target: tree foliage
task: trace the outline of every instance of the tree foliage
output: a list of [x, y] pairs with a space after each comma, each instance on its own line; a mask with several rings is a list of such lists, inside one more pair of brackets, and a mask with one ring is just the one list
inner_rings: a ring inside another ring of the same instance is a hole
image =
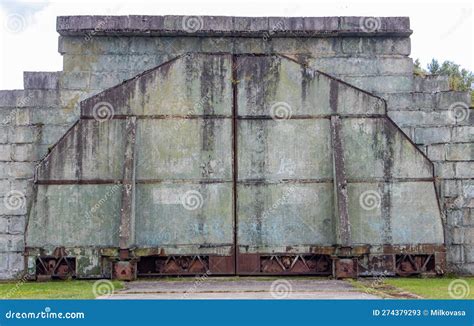
[[416, 59], [414, 63], [414, 73], [418, 75], [424, 76], [429, 75], [444, 75], [448, 76], [449, 80], [449, 84], [451, 89], [457, 91], [471, 91], [471, 106], [474, 102], [474, 92], [473, 88], [474, 80], [474, 73], [466, 69], [460, 67], [460, 65], [455, 63], [451, 61], [445, 61], [440, 64], [438, 60], [432, 59], [430, 63], [426, 65], [426, 69], [422, 69], [419, 59]]

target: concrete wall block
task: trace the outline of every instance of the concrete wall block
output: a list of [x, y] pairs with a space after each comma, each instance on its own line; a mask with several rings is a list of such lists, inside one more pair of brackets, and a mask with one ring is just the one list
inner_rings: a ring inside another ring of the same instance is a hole
[[[79, 103], [74, 103], [71, 108], [44, 108], [32, 110], [31, 115], [31, 122], [35, 124], [42, 125], [64, 125], [66, 124], [71, 125], [79, 119], [80, 113]], [[38, 126], [37, 138], [35, 139], [35, 143], [38, 143], [41, 139], [41, 130], [43, 129]]]
[[155, 37], [150, 38], [138, 37], [130, 37], [128, 41], [128, 48], [123, 49], [123, 52], [109, 52], [107, 53], [138, 54], [155, 54], [161, 52], [163, 52], [165, 47], [171, 40], [170, 38], [162, 37], [163, 38]]
[[313, 27], [314, 21], [309, 22], [309, 19], [306, 19], [306, 25], [304, 22], [304, 18], [300, 17], [268, 17], [268, 31], [301, 31], [308, 27], [308, 23]]
[[455, 263], [463, 263], [464, 261], [464, 247], [461, 245], [451, 245], [447, 247], [447, 258], [448, 262]]
[[9, 176], [13, 178], [20, 179], [28, 179], [33, 178], [34, 174], [34, 171], [35, 163], [29, 162], [11, 162], [9, 168]]
[[465, 228], [463, 227], [453, 227], [451, 230], [451, 240], [450, 244], [456, 244], [460, 245], [464, 244], [465, 234]]
[[24, 88], [27, 89], [39, 89], [44, 90], [53, 89], [59, 89], [59, 78], [62, 72], [23, 72]]
[[130, 55], [63, 55], [63, 68], [64, 72], [80, 72], [103, 71], [121, 71], [128, 70], [130, 66], [129, 63], [130, 59]]
[[425, 76], [415, 76], [414, 83], [414, 91], [417, 92], [432, 92], [430, 93], [445, 91], [449, 91], [450, 89], [449, 84], [449, 80], [447, 76], [433, 75], [429, 75]]
[[23, 126], [11, 127], [9, 128], [8, 139], [10, 143], [15, 144], [29, 144], [37, 142], [39, 140], [40, 130], [40, 126], [34, 125], [30, 126]]
[[414, 108], [424, 110], [430, 110], [434, 108], [436, 108], [436, 96], [430, 93], [412, 93], [412, 102], [411, 107]]
[[1, 124], [0, 125], [0, 144], [4, 144], [8, 143], [8, 136], [9, 130], [10, 128], [8, 126]]
[[[20, 106], [26, 106], [26, 104], [30, 101], [25, 94], [25, 90], [0, 90], [0, 107], [8, 107], [12, 108]], [[24, 104], [22, 105], [17, 105], [19, 104]]]
[[[342, 53], [342, 40], [338, 38], [304, 38], [303, 41], [303, 45], [304, 51], [308, 53], [312, 57], [321, 57], [337, 55], [337, 54]], [[236, 43], [235, 46], [239, 42], [234, 42]]]
[[454, 178], [455, 176], [455, 170], [454, 163], [448, 162], [434, 162], [435, 174], [437, 177], [444, 178]]
[[45, 125], [43, 128], [41, 136], [40, 144], [51, 145], [56, 143], [66, 132], [70, 127], [69, 125]]
[[[265, 31], [269, 30], [269, 19], [266, 17], [248, 18], [250, 17], [234, 17], [234, 29], [238, 30], [257, 31]], [[312, 27], [317, 28], [317, 26], [313, 26], [314, 23], [319, 23], [316, 21], [308, 20], [304, 22], [304, 26], [308, 28]]]
[[63, 73], [59, 81], [61, 89], [78, 90], [87, 90], [89, 87], [90, 76], [90, 72], [69, 72], [67, 73]]
[[27, 107], [50, 106], [56, 106], [58, 103], [58, 95], [59, 95], [57, 90], [38, 90], [20, 90], [0, 91], [0, 107], [5, 107], [18, 108]]
[[426, 128], [415, 128], [415, 143], [420, 144], [427, 144], [446, 143], [451, 140], [451, 129], [447, 127], [428, 127]]
[[166, 61], [167, 60], [162, 58], [164, 57], [160, 55], [130, 55], [128, 58], [128, 66], [123, 70], [128, 71], [139, 71], [143, 72], [143, 71], [151, 69], [161, 64], [161, 63]]
[[462, 193], [461, 181], [459, 180], [443, 180], [442, 184], [443, 194], [441, 194], [445, 197], [456, 197], [461, 195]]
[[472, 208], [467, 208], [466, 210], [465, 208], [465, 212], [464, 216], [463, 225], [468, 226], [474, 226], [474, 209]]
[[403, 127], [407, 127], [418, 126], [420, 121], [423, 121], [423, 117], [424, 113], [421, 111], [405, 111], [407, 110], [400, 111], [396, 110], [398, 111], [388, 111], [388, 115], [398, 126]]
[[462, 226], [463, 224], [463, 214], [464, 214], [463, 210], [447, 210], [446, 216], [448, 225], [451, 226]]
[[0, 253], [0, 279], [2, 279], [2, 274], [1, 272], [8, 270], [8, 253]]
[[205, 38], [201, 40], [201, 50], [204, 52], [228, 52], [232, 53], [234, 50], [234, 40], [230, 38]]
[[96, 66], [97, 66], [97, 62], [99, 57], [98, 55], [93, 55], [71, 54], [63, 54], [63, 69], [64, 73], [70, 72], [93, 71]]
[[453, 104], [461, 102], [470, 105], [471, 101], [471, 99], [470, 92], [456, 91], [449, 91], [447, 92], [440, 92], [436, 94], [436, 106], [439, 110], [440, 109], [448, 110]]
[[83, 36], [67, 36], [69, 37], [60, 36], [58, 42], [58, 49], [59, 53], [64, 54], [126, 54], [131, 52], [135, 47], [131, 48], [131, 40], [143, 39], [143, 43], [152, 43], [154, 38], [133, 37], [129, 38], [125, 37], [96, 37], [92, 32]]
[[467, 198], [474, 198], [474, 180], [462, 180], [462, 188], [463, 196]]
[[10, 171], [10, 163], [8, 162], [4, 162], [0, 161], [0, 179], [5, 179], [9, 178]]
[[37, 146], [36, 146], [32, 144], [15, 144], [17, 145], [13, 145], [12, 154], [12, 159], [13, 161], [22, 162], [28, 161], [29, 162], [37, 161], [39, 158], [37, 150]]
[[25, 233], [26, 221], [26, 216], [11, 216], [9, 219], [8, 229], [8, 233], [10, 234], [17, 235], [22, 235]]
[[446, 157], [448, 161], [470, 161], [468, 160], [474, 161], [474, 143], [458, 143], [456, 144], [447, 144], [447, 148]]
[[470, 161], [472, 162], [461, 162], [455, 163], [455, 176], [458, 178], [474, 178], [474, 161]]
[[10, 191], [11, 187], [11, 184], [9, 180], [7, 179], [0, 179], [0, 194], [4, 194]]
[[8, 144], [0, 144], [0, 161], [9, 161], [11, 160], [12, 146]]
[[93, 89], [97, 90], [101, 90], [112, 87], [118, 84], [129, 78], [124, 77], [124, 73], [120, 72], [111, 72], [106, 74], [102, 73], [92, 73], [91, 75], [90, 84], [90, 88]]
[[[329, 39], [318, 41], [312, 41], [306, 40], [302, 38], [293, 38], [289, 39], [285, 38], [271, 38], [271, 32], [265, 34], [262, 38], [264, 42], [268, 43], [269, 47], [267, 48], [271, 48], [271, 52], [277, 53], [288, 54], [286, 55], [302, 54], [313, 57], [324, 57], [336, 55], [336, 51], [334, 49], [335, 43], [330, 41], [335, 39]], [[313, 55], [313, 51], [317, 51]], [[238, 41], [234, 42], [238, 44]]]
[[455, 142], [474, 142], [474, 126], [454, 126], [452, 129], [452, 141]]
[[466, 245], [464, 246], [465, 262], [470, 263], [474, 263], [474, 245]]
[[385, 99], [387, 103], [387, 107], [388, 111], [393, 111], [391, 110], [397, 111], [402, 109], [407, 110], [413, 108], [413, 97], [414, 97], [413, 93], [380, 93], [379, 96]]
[[326, 57], [320, 58], [309, 59], [308, 64], [313, 68], [335, 75], [358, 76], [363, 76], [398, 75], [409, 75], [413, 74], [413, 64], [412, 59], [404, 57], [371, 58], [351, 57]]
[[193, 52], [200, 51], [201, 47], [202, 38], [194, 37], [187, 37], [167, 37], [159, 38], [159, 40], [156, 44], [159, 46], [159, 51], [155, 52], [147, 53], [149, 54], [165, 56], [169, 60], [179, 55], [182, 55], [188, 52]]
[[[455, 122], [450, 112], [446, 110], [440, 111], [425, 111], [403, 110], [392, 110], [387, 113], [399, 126], [454, 126]], [[457, 125], [466, 125], [470, 124], [469, 120], [465, 119], [457, 122]]]
[[376, 94], [389, 93], [410, 92], [413, 87], [413, 76], [382, 76], [366, 77], [358, 76], [360, 77], [346, 76], [338, 76], [343, 80], [348, 83], [353, 85], [366, 91], [376, 93]]
[[20, 278], [25, 266], [24, 263], [24, 257], [23, 253], [19, 252], [15, 252], [13, 253], [0, 253], [0, 279], [9, 280], [20, 279]]
[[30, 108], [0, 108], [0, 123], [3, 127], [12, 126], [17, 126], [28, 125], [31, 123]]
[[13, 276], [17, 276], [18, 273], [24, 270], [24, 256], [22, 252], [13, 252], [8, 254], [8, 269], [12, 272]]
[[459, 275], [474, 275], [474, 263], [464, 263], [462, 264], [452, 264], [449, 268], [448, 270]]
[[387, 100], [388, 109], [391, 110], [397, 109], [408, 110], [430, 110], [434, 108], [436, 104], [434, 95], [429, 93], [403, 92], [405, 93], [380, 93], [379, 95]]
[[467, 244], [474, 244], [474, 227], [464, 227], [464, 243]]
[[401, 37], [385, 38], [378, 40], [371, 38], [366, 38], [348, 37], [342, 39], [342, 49], [343, 53], [348, 54], [390, 55], [399, 55], [408, 56], [411, 50], [410, 39], [406, 37]]
[[412, 139], [413, 141], [414, 135], [414, 128], [408, 127], [401, 127], [402, 130], [404, 134], [408, 136], [408, 138]]
[[62, 90], [60, 94], [60, 104], [58, 107], [62, 108], [62, 109], [71, 111], [76, 107], [78, 107], [80, 101], [85, 100], [85, 99], [97, 94], [98, 92], [99, 91], [85, 90]]
[[[6, 234], [8, 233], [9, 225], [9, 217], [7, 216], [0, 216], [0, 237], [2, 234]], [[0, 268], [1, 271], [1, 267]], [[0, 265], [1, 266], [1, 263]]]
[[446, 158], [446, 145], [444, 144], [434, 144], [436, 145], [431, 145], [427, 146], [427, 155], [431, 161], [444, 161]]
[[[254, 53], [258, 54], [269, 53], [271, 52], [271, 42], [262, 38], [249, 38], [242, 42], [234, 41], [234, 53], [238, 54], [245, 53]], [[315, 53], [318, 53], [318, 55], [322, 55], [320, 53], [325, 51], [322, 49], [318, 49], [314, 43], [313, 45]], [[311, 47], [311, 42], [309, 45], [307, 44], [308, 47]], [[311, 39], [308, 39], [308, 43]]]
[[24, 251], [24, 236], [22, 235], [2, 235], [0, 238], [0, 252], [20, 252]]
[[24, 194], [30, 194], [32, 189], [32, 185], [31, 180], [23, 180], [14, 179], [10, 180], [10, 189], [8, 190], [14, 190], [22, 192]]
[[[404, 30], [410, 28], [409, 23], [409, 19], [406, 17], [387, 17], [379, 20], [378, 25], [378, 30]], [[339, 17], [340, 21], [340, 28], [344, 30], [358, 30], [363, 31], [363, 27], [364, 21], [361, 22], [361, 18], [356, 16], [357, 17], [349, 16]]]

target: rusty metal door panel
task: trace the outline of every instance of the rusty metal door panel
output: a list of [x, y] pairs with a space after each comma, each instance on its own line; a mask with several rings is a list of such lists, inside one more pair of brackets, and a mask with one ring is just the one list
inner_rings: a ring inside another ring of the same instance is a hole
[[236, 93], [237, 181], [236, 208], [237, 238], [237, 272], [245, 274], [326, 274], [330, 268], [325, 256], [313, 256], [314, 249], [335, 244], [333, 166], [329, 115], [330, 111], [330, 80], [286, 58], [275, 56], [242, 56], [235, 59]]
[[417, 244], [426, 244], [443, 243], [444, 239], [441, 215], [439, 211], [438, 203], [434, 183], [428, 181], [424, 182], [421, 181], [417, 182], [401, 182], [394, 185], [392, 192], [392, 200], [391, 217], [392, 239], [394, 244], [404, 244], [408, 243]]
[[390, 221], [383, 218], [381, 206], [381, 196], [378, 195], [381, 188], [378, 183], [373, 183], [365, 182], [363, 183], [348, 183], [348, 208], [350, 219], [352, 242], [355, 244], [363, 244], [370, 243], [376, 245], [381, 245], [387, 243], [391, 243], [391, 234]]
[[433, 170], [432, 164], [424, 154], [385, 116], [378, 117], [352, 118], [347, 117], [342, 120], [342, 135], [344, 146], [345, 165], [348, 181], [349, 212], [353, 244], [371, 243], [376, 244], [389, 244], [402, 245], [408, 243], [440, 243], [444, 241], [441, 217], [434, 185]]
[[[434, 183], [432, 164], [386, 115], [385, 101], [283, 56], [265, 55], [194, 54], [181, 56], [81, 102], [81, 119], [55, 146], [38, 168], [36, 192], [29, 218], [26, 243], [29, 261], [61, 263], [67, 250], [68, 271], [80, 276], [99, 274], [129, 280], [138, 275], [193, 275], [211, 272], [215, 274], [305, 274], [347, 277], [387, 270], [402, 275], [442, 269], [444, 262], [443, 231]], [[103, 120], [98, 114], [104, 107], [111, 114]], [[49, 275], [48, 268], [39, 269]]]
[[85, 185], [72, 184], [70, 185], [38, 185], [37, 196], [32, 208], [28, 224], [26, 240], [28, 246], [33, 247], [53, 248], [66, 246], [91, 247], [118, 246], [119, 221], [117, 217], [120, 213], [120, 201], [122, 186], [117, 184]]
[[[136, 157], [136, 175], [135, 246], [170, 257], [167, 261], [156, 260], [149, 264], [163, 266], [155, 270], [151, 266], [139, 265], [139, 269], [148, 273], [183, 274], [191, 272], [182, 266], [194, 255], [202, 255], [197, 271], [203, 268], [214, 268], [213, 272], [218, 272], [220, 264], [215, 256], [224, 256], [225, 273], [233, 272], [233, 265], [225, 260], [234, 255], [233, 172], [232, 78], [232, 61], [230, 55], [210, 55], [190, 54], [172, 62], [164, 69], [156, 69], [156, 76], [147, 78], [133, 95], [131, 103], [142, 115], [137, 122]], [[141, 98], [146, 104], [140, 103]]]
[[193, 184], [189, 183], [179, 184], [163, 183], [159, 184], [139, 184], [137, 189], [136, 224], [136, 245], [140, 247], [162, 247], [166, 253], [194, 254], [201, 253], [221, 253], [221, 247], [226, 247], [229, 255], [229, 250], [233, 245], [232, 183]]
[[368, 180], [402, 178], [432, 179], [433, 175], [432, 164], [409, 140], [406, 136], [396, 129], [388, 119], [383, 117], [376, 118], [345, 118], [342, 122], [342, 132], [344, 144], [344, 154], [346, 158], [346, 172], [348, 179]]
[[163, 180], [186, 180], [221, 181], [232, 182], [232, 119], [224, 119], [210, 118], [208, 119], [144, 119], [138, 121], [137, 130], [137, 158], [136, 177], [138, 181]]
[[69, 130], [69, 131], [54, 147], [52, 151], [39, 165], [36, 177], [39, 182], [44, 180], [47, 184], [56, 181], [60, 183], [69, 181], [78, 180], [94, 182], [94, 180], [120, 180], [122, 175], [122, 168], [124, 152], [125, 133], [123, 120], [113, 120], [107, 123], [103, 123], [95, 120], [81, 120]]
[[374, 245], [389, 244], [428, 244], [439, 243], [443, 241], [443, 230], [435, 190], [432, 182], [410, 182], [377, 183], [349, 183], [349, 210], [353, 244], [360, 244], [370, 243]]
[[[320, 74], [316, 74], [314, 70], [308, 69], [297, 63], [280, 56], [251, 56], [243, 55], [237, 57], [235, 61], [235, 81], [238, 85], [237, 94], [238, 112], [239, 116], [270, 116], [280, 113], [284, 115], [289, 114], [294, 117], [315, 116], [326, 116], [330, 114], [329, 95], [329, 80]], [[283, 107], [275, 106], [279, 102]]]
[[304, 252], [312, 245], [331, 245], [335, 242], [333, 218], [334, 207], [333, 202], [333, 183], [314, 183], [310, 184], [292, 183], [285, 184], [238, 184], [238, 245], [241, 250], [250, 253], [280, 251], [276, 248], [283, 248], [286, 252], [291, 245], [291, 252]]
[[239, 181], [256, 180], [270, 180], [279, 181], [287, 179], [322, 181], [332, 180], [332, 154], [329, 125], [329, 119], [280, 120], [282, 121], [256, 119], [238, 120], [237, 138], [238, 149], [237, 156]]
[[157, 116], [170, 115], [175, 116], [218, 115], [231, 115], [232, 109], [232, 87], [231, 68], [232, 58], [231, 54], [212, 54], [190, 53], [178, 57], [139, 75], [125, 83], [109, 89], [95, 96], [84, 101], [82, 115], [86, 117], [94, 117], [94, 105], [101, 101], [109, 102], [113, 107], [115, 116], [133, 115], [140, 116]]

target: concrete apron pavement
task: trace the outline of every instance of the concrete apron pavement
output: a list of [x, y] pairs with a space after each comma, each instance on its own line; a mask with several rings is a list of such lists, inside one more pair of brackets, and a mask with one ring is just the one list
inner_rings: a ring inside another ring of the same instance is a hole
[[285, 278], [270, 280], [260, 280], [256, 278], [247, 278], [225, 279], [205, 277], [184, 279], [178, 281], [160, 280], [142, 280], [125, 283], [125, 288], [114, 292], [112, 295], [99, 297], [98, 299], [379, 299], [374, 295], [365, 293], [348, 282], [342, 280]]

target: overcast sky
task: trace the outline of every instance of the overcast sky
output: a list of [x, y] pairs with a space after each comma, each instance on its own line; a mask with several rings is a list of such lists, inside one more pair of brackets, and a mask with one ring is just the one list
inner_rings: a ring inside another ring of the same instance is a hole
[[473, 57], [473, 6], [470, 1], [434, 1], [399, 0], [395, 2], [387, 1], [362, 1], [270, 0], [256, 0], [220, 1], [205, 0], [125, 1], [102, 1], [98, 0], [68, 1], [12, 1], [0, 0], [0, 89], [23, 89], [22, 71], [62, 71], [62, 59], [57, 50], [58, 35], [55, 30], [56, 16], [63, 15], [103, 15], [126, 15], [130, 14], [161, 15], [173, 14], [192, 15], [273, 16], [409, 16], [411, 20], [411, 28], [414, 32], [411, 37], [412, 49], [411, 57], [420, 59], [424, 67], [433, 57], [443, 60], [451, 60], [474, 72]]

